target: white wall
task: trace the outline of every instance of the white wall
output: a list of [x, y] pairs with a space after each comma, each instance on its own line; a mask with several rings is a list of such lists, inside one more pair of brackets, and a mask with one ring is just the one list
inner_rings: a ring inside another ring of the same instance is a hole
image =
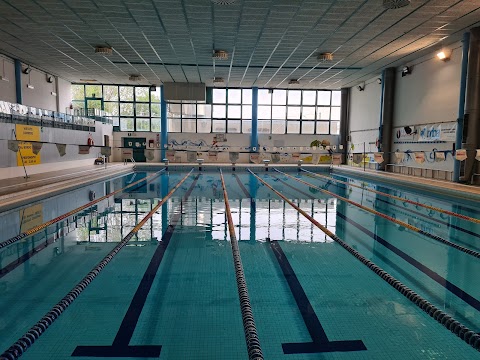
[[0, 56], [0, 75], [4, 76], [3, 75], [3, 65], [5, 68], [5, 77], [9, 79], [9, 81], [0, 81], [0, 100], [16, 103], [15, 73], [14, 70], [14, 64], [11, 59]]
[[[297, 135], [291, 134], [287, 135], [263, 134], [259, 134], [260, 153], [267, 147], [272, 148], [273, 146], [284, 147], [308, 147], [313, 140], [327, 140], [332, 145], [338, 145], [339, 140], [339, 136], [333, 135]], [[209, 133], [202, 134], [192, 133], [169, 133], [168, 138], [168, 144], [191, 145], [202, 143], [208, 146], [213, 144], [215, 134]], [[147, 144], [150, 139], [156, 141], [157, 133], [147, 132], [131, 132], [129, 137], [129, 132], [114, 132], [113, 145], [116, 149], [113, 149], [113, 161], [122, 161], [122, 151], [118, 148], [123, 146], [123, 137], [128, 137], [146, 138]], [[249, 147], [251, 142], [251, 134], [226, 134], [226, 142], [217, 143], [218, 148], [229, 147], [234, 151], [239, 151], [238, 147]], [[186, 151], [178, 151], [174, 156], [181, 162], [187, 162], [187, 157]], [[243, 150], [247, 152], [239, 154], [239, 163], [249, 163], [249, 155], [248, 150]], [[218, 154], [217, 162], [229, 162], [228, 149], [226, 152]], [[161, 162], [160, 149], [155, 149], [154, 154], [154, 159], [150, 161], [147, 158], [147, 162]], [[208, 152], [205, 152], [200, 155], [208, 162]]]
[[[363, 145], [365, 142], [365, 152], [377, 151], [375, 144], [376, 140], [379, 136], [379, 129], [381, 105], [381, 92], [382, 86], [376, 81], [381, 76], [379, 75], [365, 82], [364, 90], [360, 92], [356, 86], [351, 89], [350, 94], [350, 106], [349, 110], [350, 124], [350, 129], [346, 132], [350, 135], [349, 150], [353, 143], [354, 147], [353, 152], [363, 152]], [[363, 88], [364, 84], [360, 84]]]
[[[30, 74], [21, 73], [22, 85], [21, 84], [23, 105], [60, 112], [64, 113], [66, 108], [71, 104], [71, 83], [66, 80], [57, 77], [53, 77], [53, 83], [47, 83], [47, 73], [33, 68]], [[2, 74], [3, 68], [3, 59], [5, 59], [5, 74], [9, 81], [0, 81], [0, 100], [16, 103], [16, 87], [14, 65], [14, 60], [2, 55], [0, 58], [0, 75]], [[34, 89], [27, 88], [27, 84], [33, 85]], [[53, 96], [51, 92], [56, 92], [58, 96]], [[22, 64], [23, 68], [28, 65]], [[58, 87], [56, 83], [58, 80]]]

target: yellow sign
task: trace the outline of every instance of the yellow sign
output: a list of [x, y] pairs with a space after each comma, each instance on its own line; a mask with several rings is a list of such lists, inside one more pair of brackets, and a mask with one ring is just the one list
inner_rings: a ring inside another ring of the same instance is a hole
[[34, 227], [41, 225], [43, 222], [43, 208], [42, 204], [37, 204], [21, 210], [19, 212], [21, 226], [20, 233], [26, 232]]
[[[27, 142], [19, 142], [19, 150], [17, 153], [17, 166], [23, 166], [36, 165], [41, 163], [40, 153], [35, 154], [33, 151], [33, 147], [31, 143]], [[40, 129], [38, 126], [22, 125], [16, 124], [16, 136], [17, 140], [40, 141]]]

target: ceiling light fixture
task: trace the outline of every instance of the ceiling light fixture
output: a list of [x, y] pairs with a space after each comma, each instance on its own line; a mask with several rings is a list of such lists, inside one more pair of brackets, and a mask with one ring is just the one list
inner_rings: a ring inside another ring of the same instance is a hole
[[298, 85], [301, 83], [297, 80], [299, 79], [290, 79], [288, 84], [291, 85]]
[[98, 81], [95, 79], [79, 79], [81, 83], [82, 82], [89, 83], [94, 83]]
[[227, 60], [228, 58], [228, 52], [227, 52], [223, 50], [214, 50], [213, 53], [212, 58], [216, 60]]
[[214, 77], [213, 79], [213, 83], [215, 84], [220, 83], [224, 83], [224, 79], [221, 77]]
[[447, 49], [443, 49], [436, 54], [437, 58], [443, 61], [447, 61], [450, 60], [451, 54], [451, 50]]
[[102, 46], [96, 46], [95, 49], [95, 53], [98, 53], [102, 55], [112, 55], [113, 51], [112, 47]]
[[139, 75], [133, 74], [129, 76], [129, 80], [131, 81], [135, 81], [135, 82], [140, 80], [141, 76]]
[[410, 4], [410, 0], [383, 0], [383, 7], [386, 9], [396, 9], [404, 7], [409, 5]]
[[236, 3], [236, 0], [212, 0], [212, 4], [213, 3], [217, 5], [232, 5]]
[[334, 60], [333, 59], [333, 53], [329, 52], [324, 52], [326, 53], [320, 53], [317, 57], [317, 59], [321, 62], [325, 62]]

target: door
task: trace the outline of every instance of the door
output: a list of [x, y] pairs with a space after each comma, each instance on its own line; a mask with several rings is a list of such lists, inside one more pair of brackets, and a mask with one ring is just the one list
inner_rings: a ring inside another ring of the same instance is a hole
[[123, 146], [127, 148], [132, 148], [133, 150], [133, 159], [137, 162], [146, 162], [145, 152], [144, 151], [146, 148], [146, 138], [129, 137], [125, 137], [124, 139], [123, 137]]

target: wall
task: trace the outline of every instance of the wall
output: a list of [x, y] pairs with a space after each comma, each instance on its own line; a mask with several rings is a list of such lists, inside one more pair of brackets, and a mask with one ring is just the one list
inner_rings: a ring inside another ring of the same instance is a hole
[[5, 68], [5, 76], [10, 81], [0, 81], [0, 100], [16, 103], [15, 77], [14, 64], [11, 59], [0, 56], [0, 75], [4, 76], [3, 75], [3, 65]]
[[[78, 154], [78, 145], [86, 145], [90, 133], [86, 131], [71, 130], [45, 127], [40, 132], [40, 141], [44, 143], [40, 152], [41, 164], [26, 166], [27, 173], [32, 174], [69, 168], [93, 165], [94, 160], [100, 151], [98, 147], [91, 148], [89, 154]], [[8, 149], [8, 140], [14, 140], [13, 128], [15, 130], [15, 124], [10, 124], [0, 123], [0, 155], [0, 178], [7, 178], [20, 176], [24, 176], [24, 171], [22, 166], [17, 166], [17, 153]], [[96, 131], [91, 134], [95, 145], [100, 146], [104, 145], [104, 135], [109, 135], [112, 139], [113, 130], [113, 126], [96, 122]], [[56, 147], [55, 143], [67, 144], [65, 156], [61, 157]]]
[[[300, 152], [300, 147], [308, 147], [313, 140], [324, 140], [329, 141], [331, 145], [338, 146], [339, 136], [335, 135], [292, 135], [259, 134], [260, 153], [268, 149], [270, 152], [274, 146], [281, 147], [296, 147], [299, 149], [293, 150], [289, 150], [289, 152]], [[230, 162], [229, 158], [228, 149], [232, 151], [240, 151], [238, 163], [246, 163], [250, 162], [249, 157], [251, 138], [250, 134], [225, 134], [227, 141], [217, 143], [218, 148], [221, 150], [225, 147], [225, 153], [219, 153], [216, 162]], [[198, 156], [204, 158], [206, 162], [212, 162], [208, 158], [208, 152], [207, 148], [213, 144], [215, 134], [209, 133], [202, 134], [192, 133], [170, 133], [168, 136], [168, 143], [177, 146], [201, 146], [204, 151], [199, 152]], [[147, 145], [149, 140], [156, 140], [157, 133], [147, 132], [114, 132], [113, 151], [113, 161], [122, 161], [122, 150], [119, 148], [123, 146], [123, 137], [129, 137], [146, 138]], [[187, 162], [187, 151], [177, 151], [175, 154], [175, 162]], [[159, 162], [162, 160], [160, 156], [160, 149], [155, 147], [153, 160], [147, 160], [147, 162]], [[269, 155], [262, 156], [261, 159], [270, 159]], [[281, 162], [288, 162], [287, 157], [283, 157]], [[305, 148], [303, 152], [308, 152]]]
[[349, 111], [350, 123], [350, 129], [346, 132], [351, 136], [348, 145], [349, 150], [353, 147], [352, 152], [358, 153], [364, 151], [364, 143], [366, 152], [372, 152], [377, 151], [375, 143], [379, 135], [379, 129], [381, 105], [381, 94], [382, 86], [377, 81], [381, 74], [370, 79], [361, 85], [365, 89], [360, 92], [356, 86], [351, 89], [350, 94], [350, 107]]
[[[412, 69], [412, 73], [402, 78], [401, 73], [403, 66], [398, 68], [396, 72], [392, 140], [392, 151], [408, 152], [404, 161], [400, 165], [430, 169], [452, 171], [453, 167], [452, 149], [455, 141], [436, 140], [432, 141], [421, 140], [419, 135], [422, 129], [441, 126], [446, 127], [457, 120], [458, 112], [458, 105], [461, 65], [461, 43], [456, 43], [448, 47], [453, 49], [450, 60], [446, 62], [440, 61], [436, 56], [438, 50], [406, 64]], [[356, 86], [351, 89], [350, 108], [350, 127], [349, 132], [351, 139], [349, 146], [353, 144], [355, 148], [352, 152], [362, 152], [365, 141], [367, 153], [378, 151], [375, 142], [378, 137], [378, 131], [381, 106], [381, 86], [375, 81], [380, 75], [366, 82], [365, 91], [358, 91]], [[403, 134], [399, 139], [397, 133], [408, 125], [419, 131], [417, 135], [407, 136]], [[415, 162], [414, 152], [424, 152], [426, 160], [422, 165]], [[444, 152], [447, 160], [435, 162], [434, 151]], [[369, 161], [374, 161], [371, 155]]]
[[[23, 105], [60, 112], [64, 113], [71, 102], [71, 83], [66, 80], [57, 77], [53, 77], [53, 83], [47, 83], [47, 73], [33, 68], [29, 74], [21, 73], [22, 85], [21, 84]], [[10, 82], [0, 81], [0, 100], [16, 103], [16, 87], [14, 65], [13, 60], [1, 54], [0, 61], [5, 59], [5, 74]], [[29, 83], [34, 86], [34, 89], [26, 88]], [[3, 62], [0, 65], [0, 76], [2, 70]], [[53, 96], [51, 92], [56, 92], [58, 96]], [[24, 69], [27, 65], [22, 64]]]

